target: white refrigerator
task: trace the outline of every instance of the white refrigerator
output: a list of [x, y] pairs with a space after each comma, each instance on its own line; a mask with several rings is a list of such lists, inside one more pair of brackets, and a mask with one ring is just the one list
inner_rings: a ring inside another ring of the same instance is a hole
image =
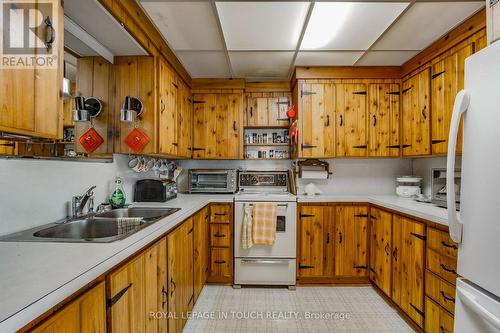
[[[465, 65], [465, 76], [464, 89], [456, 95], [450, 129], [447, 168], [448, 217], [451, 237], [459, 244], [458, 263], [458, 273], [461, 277], [457, 282], [455, 317], [455, 333], [479, 333], [500, 332], [500, 42], [496, 42], [468, 58]], [[455, 212], [455, 190], [454, 176], [455, 164], [455, 149], [460, 119], [462, 113], [464, 117], [460, 213]]]

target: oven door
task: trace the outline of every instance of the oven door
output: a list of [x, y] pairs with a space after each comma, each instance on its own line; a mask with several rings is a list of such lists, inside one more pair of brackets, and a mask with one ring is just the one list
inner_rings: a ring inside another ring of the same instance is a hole
[[204, 193], [211, 192], [218, 193], [222, 193], [230, 191], [229, 176], [227, 172], [193, 172], [190, 177], [190, 192], [197, 192]]
[[245, 206], [254, 204], [251, 202], [235, 202], [234, 237], [234, 251], [235, 257], [262, 258], [296, 258], [296, 202], [281, 202], [277, 203], [277, 221], [276, 240], [274, 245], [254, 245], [249, 249], [241, 249], [241, 234], [243, 222]]

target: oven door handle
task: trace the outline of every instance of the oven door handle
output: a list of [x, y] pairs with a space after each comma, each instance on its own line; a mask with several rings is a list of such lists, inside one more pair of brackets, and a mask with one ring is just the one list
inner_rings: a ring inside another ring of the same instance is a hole
[[245, 259], [241, 259], [241, 263], [244, 264], [288, 264], [290, 260], [286, 259]]
[[[277, 204], [277, 207], [288, 207], [288, 204]], [[246, 204], [247, 206], [252, 207], [255, 205], [253, 204]]]

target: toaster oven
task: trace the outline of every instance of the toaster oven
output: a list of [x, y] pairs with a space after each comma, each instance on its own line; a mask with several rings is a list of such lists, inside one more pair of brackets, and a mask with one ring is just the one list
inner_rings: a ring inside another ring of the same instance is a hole
[[189, 193], [235, 193], [237, 190], [237, 170], [233, 169], [190, 169], [188, 173]]

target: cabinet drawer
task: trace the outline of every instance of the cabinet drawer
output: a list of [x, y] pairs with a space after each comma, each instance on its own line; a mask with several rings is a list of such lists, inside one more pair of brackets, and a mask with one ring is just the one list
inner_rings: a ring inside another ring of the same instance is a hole
[[[232, 279], [232, 265], [233, 267], [231, 249], [229, 248], [211, 248], [211, 280], [215, 282], [220, 281], [226, 279]], [[228, 281], [231, 282], [231, 280]]]
[[216, 247], [230, 247], [231, 245], [231, 229], [229, 224], [213, 224], [211, 225], [210, 226], [210, 242], [211, 246]]
[[231, 223], [232, 221], [232, 205], [230, 204], [212, 204], [210, 207], [210, 222], [213, 223]]
[[447, 257], [439, 254], [431, 249], [427, 249], [427, 269], [428, 269], [442, 278], [454, 285], [456, 284], [457, 272], [456, 274], [457, 264], [457, 260], [454, 258]]
[[425, 283], [426, 295], [432, 299], [444, 308], [453, 314], [455, 306], [455, 286], [441, 279], [429, 271], [426, 271], [426, 278]]
[[427, 247], [432, 249], [441, 255], [445, 255], [453, 258], [457, 258], [457, 254], [458, 250], [457, 244], [451, 239], [448, 233], [432, 228], [428, 228], [427, 235]]
[[453, 316], [433, 301], [430, 298], [426, 297], [425, 306], [425, 312], [426, 316], [425, 321], [425, 333], [453, 333], [454, 320]]

